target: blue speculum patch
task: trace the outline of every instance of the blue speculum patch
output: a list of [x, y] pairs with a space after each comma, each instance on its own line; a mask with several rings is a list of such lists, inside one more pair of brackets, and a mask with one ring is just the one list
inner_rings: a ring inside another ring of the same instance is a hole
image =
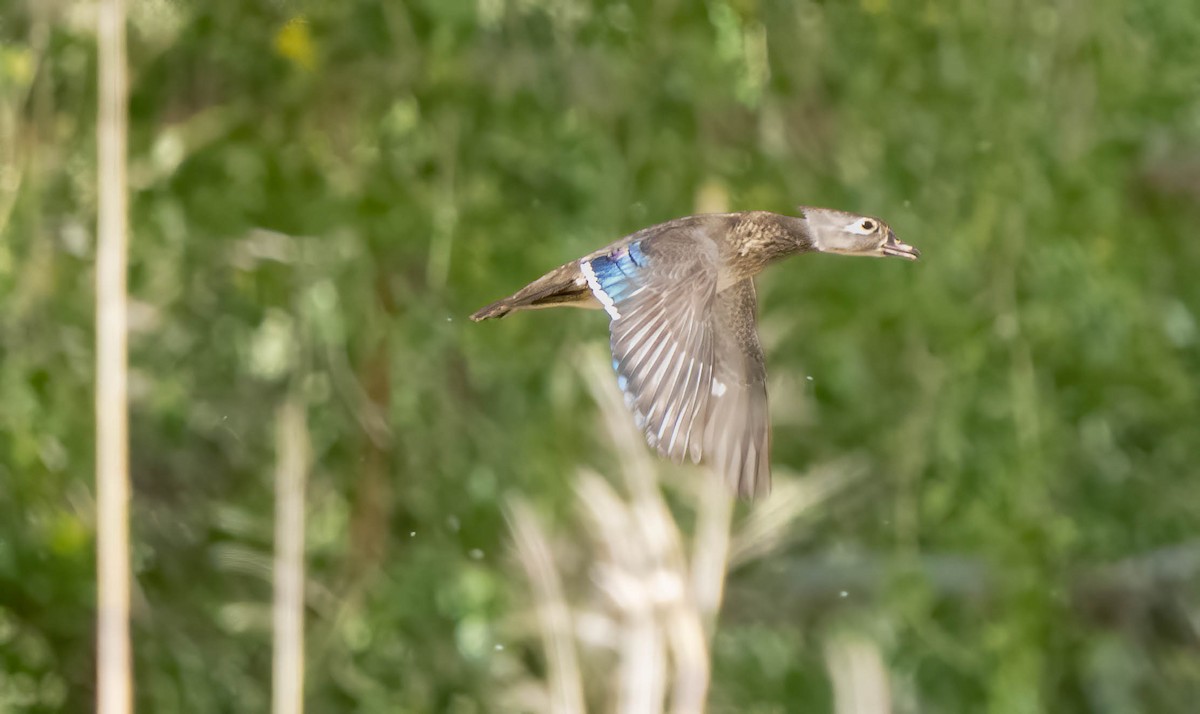
[[633, 289], [629, 278], [633, 277], [645, 263], [645, 255], [638, 244], [634, 243], [621, 248], [606, 256], [601, 256], [589, 261], [603, 292], [615, 302], [620, 302]]

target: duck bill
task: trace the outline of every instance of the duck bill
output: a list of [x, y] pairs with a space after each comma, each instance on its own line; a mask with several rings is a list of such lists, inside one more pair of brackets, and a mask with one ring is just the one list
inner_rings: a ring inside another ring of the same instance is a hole
[[915, 261], [920, 257], [920, 251], [915, 247], [899, 241], [893, 232], [889, 231], [888, 236], [886, 241], [881, 248], [882, 253], [887, 256], [900, 257], [908, 260]]

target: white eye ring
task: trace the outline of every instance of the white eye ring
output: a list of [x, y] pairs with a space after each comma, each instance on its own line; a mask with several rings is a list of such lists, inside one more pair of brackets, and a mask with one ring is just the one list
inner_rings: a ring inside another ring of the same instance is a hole
[[869, 235], [875, 231], [878, 227], [878, 222], [869, 218], [865, 218], [848, 225], [843, 229], [847, 232], [862, 235]]

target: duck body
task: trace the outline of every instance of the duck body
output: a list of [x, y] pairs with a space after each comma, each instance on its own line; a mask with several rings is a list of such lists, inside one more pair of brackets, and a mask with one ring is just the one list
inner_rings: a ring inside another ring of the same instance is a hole
[[482, 308], [471, 316], [476, 321], [502, 317], [513, 311], [564, 306], [600, 309], [604, 306], [588, 285], [582, 266], [599, 258], [617, 262], [628, 270], [640, 271], [643, 267], [678, 265], [697, 250], [713, 252], [713, 262], [718, 271], [718, 292], [745, 278], [753, 277], [772, 261], [808, 249], [788, 232], [801, 229], [794, 223], [802, 219], [761, 211], [737, 213], [696, 215], [676, 219], [640, 230], [587, 255], [552, 270], [512, 295]]
[[861, 255], [894, 255], [916, 259], [917, 250], [900, 242], [881, 220], [827, 209], [803, 208], [799, 217], [760, 211], [689, 216], [642, 229], [590, 254], [556, 268], [510, 296], [486, 306], [471, 316], [475, 321], [502, 317], [513, 311], [561, 306], [604, 309], [610, 319], [611, 350], [618, 384], [638, 426], [652, 448], [673, 461], [706, 461], [743, 499], [765, 494], [770, 489], [769, 444], [765, 364], [756, 329], [757, 305], [753, 277], [781, 258], [805, 252], [831, 252]]

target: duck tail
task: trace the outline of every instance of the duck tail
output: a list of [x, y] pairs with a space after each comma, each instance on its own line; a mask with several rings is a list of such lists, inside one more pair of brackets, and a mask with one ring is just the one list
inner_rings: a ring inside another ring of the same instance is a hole
[[497, 318], [502, 318], [514, 309], [511, 298], [505, 298], [492, 303], [478, 310], [470, 316], [470, 319], [477, 322], [488, 319]]
[[501, 318], [513, 311], [525, 309], [533, 309], [567, 305], [588, 306], [594, 299], [580, 269], [577, 261], [559, 267], [536, 280], [510, 296], [492, 303], [478, 310], [469, 317], [475, 322], [495, 318]]

